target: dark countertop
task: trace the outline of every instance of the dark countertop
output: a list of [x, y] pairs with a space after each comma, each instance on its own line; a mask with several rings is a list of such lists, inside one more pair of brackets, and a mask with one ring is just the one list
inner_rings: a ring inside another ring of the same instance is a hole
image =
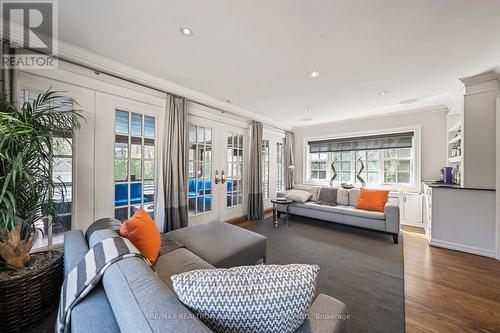
[[470, 190], [491, 191], [496, 191], [495, 188], [490, 188], [472, 187], [468, 187], [455, 184], [450, 184], [437, 182], [429, 181], [424, 181], [425, 184], [432, 188], [454, 189], [465, 190]]

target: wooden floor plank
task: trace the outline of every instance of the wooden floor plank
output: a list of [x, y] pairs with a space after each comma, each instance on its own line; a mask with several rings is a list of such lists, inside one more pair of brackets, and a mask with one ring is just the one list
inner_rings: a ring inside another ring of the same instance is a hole
[[411, 228], [403, 227], [404, 239], [405, 289], [406, 319], [406, 333], [439, 332], [500, 332], [500, 262], [493, 259], [430, 246], [424, 236], [417, 233]]

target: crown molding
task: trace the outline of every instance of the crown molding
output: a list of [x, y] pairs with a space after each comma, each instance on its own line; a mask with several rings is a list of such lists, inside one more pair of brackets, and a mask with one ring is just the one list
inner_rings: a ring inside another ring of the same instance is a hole
[[500, 80], [500, 74], [497, 67], [495, 69], [481, 73], [476, 75], [460, 78], [460, 82], [461, 81], [466, 85], [472, 85], [482, 83], [486, 81], [496, 80]]
[[419, 115], [424, 114], [444, 112], [445, 113], [449, 112], [449, 108], [447, 104], [443, 103], [444, 104], [440, 104], [432, 106], [427, 106], [411, 109], [401, 110], [383, 113], [376, 113], [374, 114], [356, 117], [336, 120], [323, 123], [313, 124], [302, 126], [297, 126], [293, 129], [302, 129], [314, 127], [328, 127], [334, 125], [356, 121], [361, 121], [377, 119], [391, 118], [395, 116], [399, 116], [403, 117]]

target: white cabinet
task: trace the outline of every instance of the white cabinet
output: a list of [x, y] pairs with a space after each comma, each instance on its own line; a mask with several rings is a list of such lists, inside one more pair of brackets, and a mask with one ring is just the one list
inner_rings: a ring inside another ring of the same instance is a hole
[[466, 252], [489, 257], [495, 258], [496, 254], [495, 237], [495, 191], [490, 189], [483, 189], [459, 187], [452, 187], [441, 185], [430, 185], [433, 187], [424, 186], [426, 197], [426, 210], [427, 238], [430, 245]]
[[422, 216], [422, 197], [420, 193], [406, 193], [400, 195], [400, 223], [402, 224], [423, 227]]

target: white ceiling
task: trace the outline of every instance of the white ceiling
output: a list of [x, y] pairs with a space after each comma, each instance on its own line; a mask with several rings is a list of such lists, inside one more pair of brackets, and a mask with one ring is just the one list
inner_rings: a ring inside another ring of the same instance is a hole
[[[233, 105], [292, 126], [298, 126], [443, 103], [456, 86], [460, 77], [476, 74], [500, 65], [500, 0], [317, 0], [254, 0], [250, 1], [216, 0], [137, 1], [59, 0], [59, 34], [63, 41], [221, 100], [231, 99]], [[193, 37], [186, 37], [179, 32], [182, 25], [193, 30]], [[419, 102], [399, 106], [399, 101], [417, 97]], [[321, 72], [318, 79], [308, 78], [312, 71]], [[377, 93], [387, 90], [389, 94], [382, 96]], [[310, 122], [301, 121], [302, 118], [313, 118]], [[311, 112], [304, 111], [310, 106]]]

